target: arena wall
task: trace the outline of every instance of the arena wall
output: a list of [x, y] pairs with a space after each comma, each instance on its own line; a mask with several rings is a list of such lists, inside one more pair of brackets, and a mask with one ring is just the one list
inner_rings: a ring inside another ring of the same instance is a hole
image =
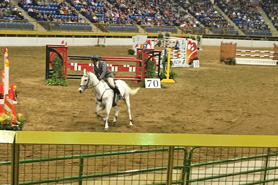
[[204, 39], [206, 38], [202, 39], [202, 45], [207, 46], [220, 46], [221, 44], [221, 42], [229, 43], [230, 42], [237, 43], [237, 47], [241, 47], [256, 48], [271, 48], [273, 47], [273, 43], [276, 43], [277, 45], [277, 42], [273, 41], [254, 40], [242, 40], [224, 39]]
[[[67, 43], [67, 45], [72, 46], [89, 46], [96, 45], [98, 41], [98, 38], [62, 38], [64, 37], [58, 38], [54, 38], [56, 37], [50, 38], [46, 38], [34, 37], [30, 38], [26, 37], [2, 37], [1, 39], [0, 46], [44, 46], [48, 44], [55, 44], [55, 45], [59, 44], [63, 41]], [[105, 41], [105, 45], [119, 45], [120, 42], [121, 44], [122, 45], [132, 45], [132, 39], [130, 38], [107, 38]]]
[[[44, 46], [48, 44], [61, 44], [62, 41], [67, 42], [67, 45], [72, 46], [89, 46], [96, 45], [98, 41], [98, 38], [77, 38], [71, 37], [73, 38], [54, 37], [50, 38], [36, 37], [1, 37], [0, 47], [1, 46]], [[273, 43], [276, 43], [273, 41], [269, 41], [247, 40], [243, 40], [221, 39], [209, 39], [203, 38], [202, 41], [202, 45], [205, 46], [220, 46], [222, 41], [225, 42], [232, 42], [237, 43], [237, 47], [241, 47], [268, 48], [273, 47]], [[105, 45], [120, 45], [128, 45], [132, 46], [132, 38], [106, 38], [105, 41]]]

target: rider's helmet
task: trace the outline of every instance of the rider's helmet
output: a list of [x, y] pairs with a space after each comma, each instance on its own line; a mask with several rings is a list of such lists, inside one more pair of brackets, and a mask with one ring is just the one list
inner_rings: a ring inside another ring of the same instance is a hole
[[99, 59], [100, 58], [96, 55], [93, 55], [91, 58], [92, 61], [98, 61]]

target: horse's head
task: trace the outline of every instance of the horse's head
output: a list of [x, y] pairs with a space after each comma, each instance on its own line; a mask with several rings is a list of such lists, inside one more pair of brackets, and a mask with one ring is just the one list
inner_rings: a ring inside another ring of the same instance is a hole
[[90, 79], [89, 80], [89, 75], [86, 70], [87, 69], [84, 69], [84, 73], [81, 79], [80, 87], [79, 88], [79, 92], [82, 93], [84, 91], [88, 88]]
[[99, 83], [100, 82], [94, 73], [89, 73], [85, 70], [87, 69], [84, 69], [84, 73], [81, 79], [81, 81], [79, 91], [81, 93], [86, 90], [89, 86], [92, 86], [93, 88], [97, 88], [96, 87]]

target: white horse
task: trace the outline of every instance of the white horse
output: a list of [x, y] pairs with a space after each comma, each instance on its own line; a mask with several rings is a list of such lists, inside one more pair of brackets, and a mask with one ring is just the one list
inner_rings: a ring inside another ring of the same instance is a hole
[[[98, 118], [103, 118], [97, 113], [101, 110], [106, 109], [106, 113], [104, 118], [103, 119], [105, 122], [105, 130], [109, 129], [108, 123], [109, 115], [111, 108], [114, 107], [115, 111], [115, 115], [113, 120], [114, 126], [116, 123], [119, 112], [119, 110], [117, 104], [119, 100], [117, 95], [115, 100], [115, 104], [113, 106], [114, 96], [114, 91], [108, 86], [106, 82], [102, 80], [100, 82], [94, 73], [88, 72], [84, 69], [84, 75], [82, 76], [79, 91], [81, 93], [87, 89], [89, 87], [93, 87], [94, 91], [95, 91], [96, 99], [97, 107], [96, 105], [95, 113]], [[133, 126], [133, 123], [131, 115], [130, 105], [130, 101], [129, 94], [133, 95], [137, 93], [140, 88], [132, 89], [123, 81], [121, 80], [116, 80], [115, 82], [118, 88], [122, 95], [127, 107], [127, 111], [129, 116], [129, 125]]]

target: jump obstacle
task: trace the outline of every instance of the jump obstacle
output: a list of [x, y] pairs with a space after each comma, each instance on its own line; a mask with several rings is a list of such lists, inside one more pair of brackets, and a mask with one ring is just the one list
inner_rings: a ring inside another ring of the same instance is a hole
[[167, 69], [166, 74], [166, 79], [162, 79], [161, 82], [169, 83], [173, 83], [176, 82], [172, 79], [170, 79], [170, 58], [171, 50], [169, 47], [167, 50], [168, 54], [167, 63], [166, 71]]
[[[102, 59], [106, 61], [108, 68], [113, 72], [119, 73], [124, 72], [129, 73], [128, 75], [116, 74], [115, 77], [116, 81], [118, 79], [130, 81], [134, 81], [140, 83], [145, 79], [145, 66], [151, 57], [156, 62], [153, 55], [161, 56], [161, 51], [144, 49], [140, 51], [136, 58], [132, 57], [117, 57], [101, 56]], [[69, 71], [82, 71], [85, 69], [88, 71], [93, 71], [93, 63], [69, 62], [67, 61], [71, 60], [90, 61], [90, 56], [68, 56], [68, 47], [64, 45], [46, 45], [46, 68], [45, 79], [49, 79], [51, 77], [54, 58], [59, 57], [62, 62], [61, 66], [63, 66], [64, 76], [67, 79], [80, 79], [83, 74], [70, 74]], [[142, 59], [138, 59], [141, 54]], [[160, 62], [160, 56], [159, 59]]]
[[[12, 83], [9, 90], [9, 65], [8, 54], [8, 50], [9, 49], [5, 48], [3, 54], [4, 52], [4, 69], [2, 72], [2, 78], [0, 86], [1, 99], [0, 100], [0, 113], [4, 113], [6, 114], [10, 112], [14, 115], [13, 116], [14, 122], [16, 122], [16, 116], [14, 106], [14, 104], [17, 104], [17, 98], [15, 94], [14, 89], [15, 88], [13, 84]], [[3, 108], [2, 110], [2, 106], [3, 104]]]
[[226, 60], [230, 58], [234, 58], [236, 60], [236, 64], [253, 65], [259, 65], [276, 66], [278, 63], [278, 47], [276, 44], [272, 44], [274, 45], [273, 51], [267, 50], [246, 50], [236, 49], [237, 44], [235, 43], [225, 43], [221, 42], [220, 61], [222, 61]]
[[[124, 80], [134, 81], [138, 81], [138, 82], [143, 78], [141, 72], [141, 67], [139, 67], [141, 62], [141, 60], [135, 58], [129, 57], [112, 57], [102, 56], [101, 58], [107, 62], [107, 64], [108, 68], [113, 72], [124, 72], [135, 73], [135, 75], [117, 75], [115, 76], [115, 80], [119, 79]], [[93, 64], [91, 63], [67, 63], [67, 67], [72, 71], [82, 71], [85, 69], [88, 71], [93, 71]], [[90, 61], [91, 56], [68, 56], [69, 61], [70, 60], [85, 60]], [[69, 74], [68, 72], [67, 77], [69, 79], [80, 79], [82, 75], [77, 75]], [[130, 64], [110, 64], [108, 62], [117, 62], [132, 63]]]
[[[199, 63], [195, 62], [195, 66], [190, 64], [191, 60], [195, 58], [197, 55], [197, 41], [190, 39], [173, 37], [169, 37], [161, 41], [162, 40], [154, 39], [148, 39], [147, 36], [143, 36], [137, 35], [139, 36], [133, 36], [133, 49], [136, 51], [138, 48], [153, 49], [157, 44], [160, 40], [162, 43], [162, 47], [166, 48], [162, 51], [161, 56], [162, 58], [167, 53], [166, 49], [171, 47], [171, 52], [170, 59], [172, 63], [172, 67], [199, 67]], [[177, 41], [179, 44], [179, 49], [175, 48]]]

